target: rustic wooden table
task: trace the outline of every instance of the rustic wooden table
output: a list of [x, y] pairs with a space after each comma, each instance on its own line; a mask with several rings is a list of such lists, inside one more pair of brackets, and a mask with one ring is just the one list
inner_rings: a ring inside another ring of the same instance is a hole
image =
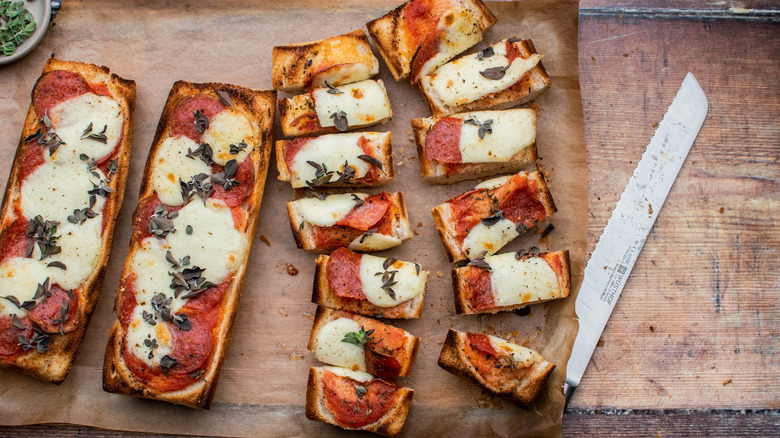
[[[585, 0], [581, 2], [579, 56], [589, 170], [589, 246], [593, 247], [636, 164], [687, 71], [694, 72], [709, 98], [709, 115], [649, 237], [564, 420], [564, 436], [780, 436], [780, 264], [776, 257], [780, 248], [780, 87], [780, 5], [770, 0], [721, 1]], [[61, 424], [0, 428], [0, 435], [117, 436], [122, 432]]]

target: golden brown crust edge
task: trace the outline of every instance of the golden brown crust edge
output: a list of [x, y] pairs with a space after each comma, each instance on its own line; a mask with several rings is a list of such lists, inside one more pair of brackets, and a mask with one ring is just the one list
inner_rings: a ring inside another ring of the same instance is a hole
[[[57, 384], [62, 383], [71, 369], [101, 291], [112, 241], [116, 218], [122, 202], [127, 179], [129, 160], [131, 149], [136, 96], [135, 82], [111, 73], [108, 67], [50, 58], [45, 65], [41, 75], [54, 70], [66, 70], [79, 73], [90, 83], [105, 83], [119, 104], [125, 118], [122, 130], [122, 141], [118, 146], [117, 165], [118, 171], [109, 184], [114, 190], [105, 206], [102, 214], [107, 217], [101, 249], [101, 256], [97, 262], [98, 267], [86, 281], [82, 290], [84, 299], [80, 300], [79, 317], [82, 322], [73, 332], [53, 336], [49, 349], [45, 355], [34, 353], [23, 354], [10, 363], [5, 363], [0, 366], [26, 374], [42, 380]], [[31, 102], [24, 124], [19, 144], [15, 154], [0, 212], [4, 227], [11, 223], [6, 220], [8, 210], [12, 207], [20, 193], [20, 183], [17, 178], [21, 169], [20, 154], [26, 137], [38, 130], [38, 120]], [[30, 94], [33, 99], [37, 84], [37, 81]]]
[[[227, 84], [213, 83], [196, 84], [178, 80], [173, 86], [160, 119], [144, 172], [140, 193], [140, 199], [152, 192], [149, 181], [153, 159], [168, 132], [174, 108], [181, 98], [202, 92], [213, 92], [216, 88], [227, 92], [236, 106], [243, 110], [248, 117], [258, 124], [259, 140], [253, 156], [255, 167], [255, 187], [246, 202], [249, 207], [242, 230], [247, 236], [247, 259], [235, 274], [225, 294], [225, 298], [221, 306], [215, 347], [207, 363], [208, 372], [202, 376], [202, 381], [180, 390], [164, 393], [151, 389], [136, 379], [126, 367], [122, 355], [122, 328], [118, 321], [114, 321], [106, 351], [103, 372], [103, 386], [105, 391], [164, 401], [199, 409], [208, 409], [214, 396], [220, 373], [232, 335], [232, 331], [245, 278], [246, 269], [255, 231], [273, 144], [272, 137], [273, 120], [276, 98], [276, 91], [256, 90]], [[132, 241], [121, 277], [125, 278], [131, 271], [131, 256], [137, 248], [137, 242]], [[121, 282], [114, 309], [122, 308], [123, 286]]]

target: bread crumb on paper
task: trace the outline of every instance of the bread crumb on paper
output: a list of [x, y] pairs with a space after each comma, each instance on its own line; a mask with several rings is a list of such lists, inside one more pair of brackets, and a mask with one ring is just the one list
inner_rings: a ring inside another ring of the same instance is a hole
[[303, 317], [304, 317], [313, 321], [314, 319], [314, 314], [310, 312], [303, 312]]
[[730, 378], [727, 379], [722, 382], [722, 386], [725, 386], [731, 383], [732, 383], [733, 380]]
[[264, 243], [269, 247], [271, 246], [271, 245], [270, 241], [266, 235], [262, 234], [260, 236], [260, 240]]
[[284, 307], [278, 309], [278, 313], [283, 316], [286, 317], [288, 316], [288, 313]]

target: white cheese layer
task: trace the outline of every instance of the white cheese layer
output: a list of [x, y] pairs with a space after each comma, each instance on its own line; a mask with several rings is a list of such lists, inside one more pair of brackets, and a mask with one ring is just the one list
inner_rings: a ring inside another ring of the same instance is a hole
[[379, 122], [390, 117], [392, 113], [389, 100], [384, 87], [379, 81], [368, 80], [338, 87], [342, 93], [338, 94], [328, 93], [329, 88], [319, 88], [312, 91], [315, 109], [321, 127], [328, 127], [335, 126], [334, 118], [330, 117], [341, 110], [345, 113], [348, 127], [354, 127], [367, 125]]
[[379, 251], [397, 246], [401, 244], [402, 240], [396, 237], [379, 233], [372, 233], [368, 234], [364, 234], [356, 238], [349, 244], [348, 248], [355, 251]]
[[369, 382], [374, 379], [374, 376], [366, 372], [349, 370], [349, 369], [332, 366], [324, 366], [319, 368], [322, 370], [328, 371], [339, 376], [350, 378], [356, 381], [361, 382]]
[[157, 194], [161, 202], [170, 206], [177, 206], [183, 204], [180, 181], [189, 182], [193, 176], [202, 173], [211, 175], [211, 168], [198, 157], [191, 158], [187, 157], [188, 151], [197, 149], [199, 145], [185, 136], [167, 137], [160, 146], [154, 157], [150, 179], [152, 187]]
[[[139, 307], [144, 306], [151, 308], [151, 299], [160, 292], [168, 298], [173, 297], [170, 307], [174, 314], [187, 302], [180, 298], [175, 298], [174, 292], [170, 287], [172, 279], [168, 272], [172, 270], [172, 266], [165, 258], [168, 247], [164, 240], [160, 240], [155, 237], [150, 237], [143, 240], [133, 255], [132, 266], [135, 277], [134, 289], [136, 301]], [[179, 259], [183, 258], [185, 254], [172, 254]], [[153, 312], [147, 309], [149, 313]]]
[[[329, 227], [334, 225], [348, 214], [351, 210], [357, 206], [357, 201], [354, 199], [353, 194], [335, 194], [327, 196], [324, 200], [316, 198], [306, 198], [293, 201], [295, 208], [302, 220], [316, 226]], [[355, 195], [362, 200], [367, 198], [367, 194], [357, 193]]]
[[[49, 274], [44, 263], [30, 258], [16, 257], [8, 260], [0, 264], [0, 297], [11, 296], [17, 298], [20, 304], [32, 299], [37, 289], [38, 285], [44, 283]], [[17, 317], [22, 318], [27, 314], [27, 310], [19, 308], [10, 301], [4, 298], [0, 298], [0, 317], [7, 317], [15, 314]]]
[[[461, 6], [458, 6], [441, 17], [435, 32], [443, 31], [439, 36], [439, 43], [438, 52], [423, 64], [418, 75], [420, 77], [426, 76], [433, 72], [439, 67], [482, 40], [483, 35], [479, 24], [469, 9]], [[447, 22], [451, 23], [447, 27]]]
[[491, 120], [492, 133], [486, 134], [480, 139], [479, 134], [480, 126], [463, 122], [460, 134], [459, 148], [463, 163], [506, 162], [529, 146], [534, 143], [536, 135], [536, 112], [531, 109], [513, 109], [515, 110], [474, 112], [457, 116], [465, 120], [474, 118], [481, 123]]
[[[104, 177], [99, 169], [92, 170], [99, 174], [100, 178], [94, 177], [87, 169], [85, 163], [71, 164], [60, 164], [45, 162], [23, 181], [21, 188], [21, 208], [25, 218], [31, 219], [40, 214], [45, 219], [59, 221], [62, 225], [67, 221], [67, 217], [73, 214], [73, 210], [89, 207], [90, 194], [86, 193], [94, 188], [94, 184]], [[96, 204], [91, 208], [96, 212], [101, 212], [105, 201], [104, 197], [96, 195]]]
[[502, 176], [490, 179], [483, 182], [475, 186], [475, 190], [482, 189], [486, 189], [488, 190], [497, 188], [501, 186], [511, 179], [513, 175], [505, 175], [507, 176]]
[[[153, 326], [143, 319], [143, 312], [151, 313], [155, 312], [150, 305], [143, 306], [139, 305], [134, 310], [132, 317], [127, 329], [126, 338], [127, 347], [129, 351], [149, 366], [154, 367], [160, 366], [160, 360], [166, 355], [170, 355], [173, 350], [173, 339], [167, 323], [159, 321]], [[146, 340], [156, 343], [157, 347], [153, 348], [145, 344]]]
[[505, 218], [501, 218], [498, 222], [490, 226], [488, 226], [480, 222], [472, 228], [468, 234], [464, 239], [462, 248], [467, 257], [471, 259], [479, 255], [482, 251], [487, 251], [487, 255], [491, 255], [495, 253], [509, 242], [519, 235], [513, 222]]
[[504, 90], [517, 82], [527, 72], [538, 64], [542, 56], [536, 53], [526, 58], [518, 57], [513, 60], [500, 79], [488, 79], [479, 73], [491, 68], [507, 67], [508, 63], [506, 56], [506, 42], [503, 40], [491, 46], [494, 51], [494, 55], [480, 59], [480, 52], [465, 56], [452, 61], [439, 68], [431, 75], [422, 80], [430, 84], [429, 92], [448, 106], [458, 106], [475, 101], [481, 97]]
[[[359, 145], [360, 138], [364, 137], [374, 144], [381, 144], [389, 133], [344, 133], [338, 134], [324, 135], [310, 140], [301, 147], [294, 157], [292, 166], [289, 170], [291, 175], [291, 183], [293, 188], [308, 187], [306, 182], [316, 179], [316, 168], [307, 162], [311, 161], [322, 165], [329, 171], [335, 171], [344, 172], [345, 163], [355, 169], [355, 177], [360, 178], [365, 176], [370, 169], [370, 164], [357, 157], [366, 154]], [[330, 182], [335, 182], [339, 176], [334, 174]]]
[[324, 325], [317, 335], [316, 340], [316, 348], [314, 352], [315, 357], [322, 362], [356, 371], [366, 371], [365, 354], [363, 348], [354, 344], [342, 341], [348, 332], [359, 332], [361, 327], [358, 323], [351, 319], [347, 318], [339, 318]]
[[488, 337], [494, 349], [499, 352], [508, 353], [512, 355], [512, 361], [520, 368], [527, 368], [535, 363], [543, 361], [545, 359], [539, 354], [531, 349], [514, 344], [494, 336], [488, 335]]
[[[178, 259], [189, 255], [191, 265], [205, 269], [203, 276], [215, 285], [220, 283], [227, 278], [230, 273], [238, 270], [245, 256], [247, 243], [245, 236], [234, 227], [231, 210], [222, 200], [208, 199], [205, 204], [199, 199], [194, 199], [179, 211], [179, 215], [173, 221], [177, 232], [168, 234], [167, 242], [174, 257]], [[188, 224], [192, 227], [192, 233], [188, 235], [185, 231]]]
[[[61, 248], [61, 252], [46, 258], [43, 262], [47, 263], [59, 261], [65, 264], [68, 269], [64, 270], [54, 267], [48, 268], [53, 284], [58, 284], [65, 290], [78, 288], [84, 281], [90, 277], [95, 270], [102, 254], [102, 216], [97, 216], [81, 224], [63, 223], [58, 226], [57, 233], [60, 237], [57, 243]], [[37, 244], [32, 256], [36, 258], [40, 257]]]
[[[209, 126], [202, 135], [201, 142], [209, 144], [212, 148], [213, 154], [213, 161], [218, 164], [223, 166], [230, 160], [235, 159], [240, 164], [254, 148], [256, 144], [253, 127], [249, 119], [243, 113], [230, 109], [219, 112], [209, 122]], [[230, 153], [230, 145], [237, 145], [242, 142], [248, 146], [234, 155]]]
[[508, 306], [555, 298], [560, 292], [558, 279], [554, 271], [545, 260], [539, 257], [532, 257], [521, 260], [517, 260], [514, 253], [506, 253], [490, 257], [485, 257], [485, 261], [491, 266], [491, 285], [496, 306]]
[[319, 73], [313, 77], [311, 87], [316, 88], [326, 87], [325, 81], [332, 85], [337, 86], [343, 84], [347, 84], [365, 80], [378, 73], [378, 67], [376, 67], [376, 71], [372, 71], [368, 65], [361, 63], [351, 63], [347, 64], [339, 64]]
[[388, 259], [369, 255], [362, 255], [360, 262], [360, 279], [363, 290], [369, 302], [379, 307], [392, 307], [415, 298], [424, 293], [426, 273], [422, 271], [418, 275], [414, 264], [406, 262], [397, 261], [389, 267], [387, 271], [399, 271], [395, 274], [394, 281], [398, 283], [391, 287], [395, 294], [395, 300], [382, 288], [383, 284], [382, 278], [385, 271], [383, 263]]
[[[85, 154], [97, 161], [107, 156], [113, 151], [121, 137], [124, 118], [119, 105], [113, 98], [106, 96], [100, 96], [90, 92], [64, 101], [56, 105], [49, 111], [48, 115], [52, 122], [52, 126], [57, 135], [63, 142], [51, 157], [48, 153], [44, 155], [48, 161], [53, 161], [59, 163], [80, 163], [80, 154]], [[89, 133], [106, 136], [106, 143], [87, 137]], [[85, 132], [92, 123], [91, 131]]]

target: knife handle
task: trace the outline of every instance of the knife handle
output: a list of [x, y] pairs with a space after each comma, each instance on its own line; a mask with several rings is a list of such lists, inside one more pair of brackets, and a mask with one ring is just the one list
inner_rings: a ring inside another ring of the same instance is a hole
[[567, 408], [574, 393], [577, 388], [577, 386], [573, 386], [568, 383], [565, 383], [563, 389], [565, 397], [565, 402], [564, 409], [566, 409]]

